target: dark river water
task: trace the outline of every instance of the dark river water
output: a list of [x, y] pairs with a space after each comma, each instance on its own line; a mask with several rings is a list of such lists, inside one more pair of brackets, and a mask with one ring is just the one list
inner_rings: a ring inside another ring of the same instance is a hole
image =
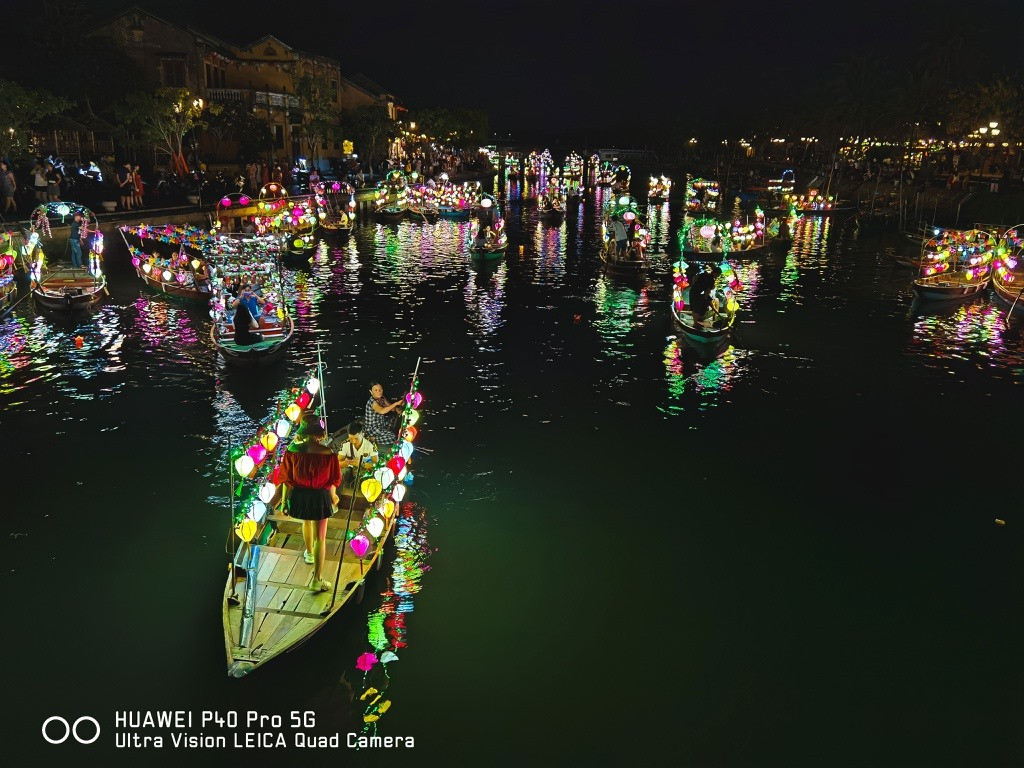
[[[704, 363], [676, 338], [671, 319], [671, 245], [679, 222], [675, 206], [649, 209], [656, 247], [651, 274], [631, 283], [602, 276], [598, 254], [601, 189], [557, 227], [538, 222], [536, 207], [511, 201], [507, 259], [476, 269], [466, 256], [473, 223], [363, 223], [347, 248], [318, 255], [310, 270], [290, 272], [298, 334], [284, 361], [263, 371], [225, 370], [208, 343], [208, 314], [147, 294], [110, 237], [110, 300], [90, 319], [74, 323], [40, 315], [25, 301], [0, 326], [0, 380], [7, 531], [3, 556], [6, 735], [7, 764], [264, 765], [324, 759], [335, 765], [1024, 765], [1023, 710], [1021, 453], [1024, 321], [1010, 323], [990, 297], [944, 308], [914, 305], [910, 271], [895, 267], [888, 254], [912, 246], [889, 234], [823, 219], [801, 227], [792, 249], [735, 261], [746, 289], [731, 349]], [[424, 415], [408, 516], [360, 605], [349, 605], [307, 644], [240, 680], [227, 678], [219, 608], [227, 565], [227, 445], [251, 437], [283, 389], [296, 385], [315, 362], [319, 343], [327, 368], [325, 383], [332, 429], [362, 412], [371, 376], [398, 396], [420, 356]], [[290, 745], [289, 712], [313, 710], [318, 734], [342, 733], [339, 750], [115, 748], [115, 711], [159, 709], [281, 714]], [[366, 676], [354, 666], [382, 609], [397, 606], [398, 660]], [[51, 716], [95, 716], [104, 732], [94, 745], [44, 743], [40, 725]], [[347, 732], [415, 737], [414, 749], [346, 749]], [[363, 722], [368, 684], [393, 703], [373, 726]]]

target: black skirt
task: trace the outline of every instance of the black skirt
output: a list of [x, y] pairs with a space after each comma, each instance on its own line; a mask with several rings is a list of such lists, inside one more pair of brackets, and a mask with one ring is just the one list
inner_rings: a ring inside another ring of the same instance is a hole
[[306, 520], [322, 520], [332, 516], [333, 510], [329, 489], [311, 489], [299, 487], [293, 487], [288, 490], [287, 502], [289, 515], [294, 518]]

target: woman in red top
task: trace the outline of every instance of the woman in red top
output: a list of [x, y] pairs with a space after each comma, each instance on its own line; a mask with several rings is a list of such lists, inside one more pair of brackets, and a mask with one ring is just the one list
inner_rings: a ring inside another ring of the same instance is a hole
[[287, 514], [303, 521], [303, 536], [306, 546], [304, 561], [314, 566], [312, 588], [318, 591], [329, 591], [333, 585], [320, 577], [324, 561], [327, 523], [339, 501], [336, 490], [341, 483], [340, 467], [336, 454], [321, 442], [327, 438], [324, 422], [314, 414], [306, 414], [280, 465], [281, 505], [287, 509]]

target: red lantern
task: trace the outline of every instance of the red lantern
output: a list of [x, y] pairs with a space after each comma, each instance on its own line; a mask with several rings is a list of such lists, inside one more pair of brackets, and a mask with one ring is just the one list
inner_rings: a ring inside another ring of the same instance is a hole
[[418, 433], [418, 431], [415, 426], [408, 426], [405, 431], [405, 439], [411, 442], [414, 441]]
[[405, 465], [405, 461], [403, 457], [399, 455], [397, 455], [387, 462], [387, 466], [397, 475]]
[[305, 409], [310, 403], [312, 399], [312, 395], [307, 391], [303, 391], [298, 397], [295, 402], [300, 408]]

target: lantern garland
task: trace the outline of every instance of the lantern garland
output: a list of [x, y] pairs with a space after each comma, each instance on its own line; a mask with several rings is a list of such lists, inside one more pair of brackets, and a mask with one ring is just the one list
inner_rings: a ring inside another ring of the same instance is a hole
[[408, 203], [408, 181], [404, 173], [399, 170], [392, 170], [387, 175], [377, 186], [374, 201], [374, 208], [375, 212], [406, 210]]
[[81, 241], [87, 244], [88, 252], [84, 259], [86, 267], [91, 275], [98, 280], [102, 275], [102, 263], [104, 247], [104, 240], [95, 214], [87, 208], [78, 204], [59, 201], [51, 201], [37, 206], [30, 215], [31, 228], [28, 240], [22, 245], [22, 254], [30, 261], [29, 276], [31, 281], [40, 284], [42, 272], [45, 265], [45, 258], [40, 241], [40, 234], [48, 238], [52, 238], [51, 219], [59, 219], [62, 224], [70, 217], [80, 213], [84, 219], [80, 232]]
[[[293, 436], [295, 426], [304, 414], [314, 406], [321, 382], [312, 372], [306, 378], [302, 386], [289, 389], [279, 394], [276, 404], [254, 436], [245, 444], [232, 450], [229, 460], [236, 484], [235, 494], [239, 500], [234, 517], [235, 528], [244, 541], [249, 541], [263, 523], [279, 484], [279, 464]], [[247, 520], [252, 521], [256, 527], [243, 529], [242, 524]], [[250, 533], [249, 539], [245, 539], [244, 533]]]
[[731, 229], [716, 220], [707, 218], [689, 219], [679, 231], [678, 236], [680, 251], [686, 253], [720, 253], [724, 255], [732, 249]]
[[832, 195], [822, 195], [815, 189], [810, 189], [806, 195], [798, 195], [791, 193], [782, 194], [783, 207], [801, 212], [828, 211], [833, 209], [836, 205], [836, 197]]
[[650, 176], [648, 195], [649, 200], [668, 200], [671, 188], [671, 180], [667, 177], [663, 175], [659, 177]]
[[13, 232], [0, 232], [0, 312], [4, 311], [14, 299], [16, 292], [16, 282], [14, 274], [14, 267], [17, 256], [13, 240]]
[[640, 213], [636, 200], [627, 194], [613, 198], [606, 208], [602, 223], [602, 241], [614, 241], [614, 233], [612, 222], [618, 220], [630, 231], [632, 244], [639, 247], [641, 251], [646, 251], [651, 241], [651, 236], [644, 219]]
[[968, 282], [977, 282], [988, 277], [992, 268], [992, 261], [998, 250], [995, 237], [991, 233], [981, 230], [944, 230], [939, 236], [931, 238], [924, 243], [924, 257], [922, 261], [922, 277], [930, 277], [943, 274], [947, 274]]

